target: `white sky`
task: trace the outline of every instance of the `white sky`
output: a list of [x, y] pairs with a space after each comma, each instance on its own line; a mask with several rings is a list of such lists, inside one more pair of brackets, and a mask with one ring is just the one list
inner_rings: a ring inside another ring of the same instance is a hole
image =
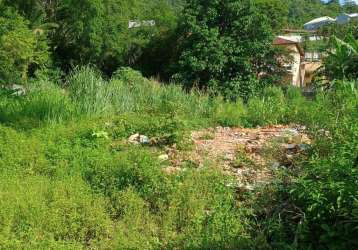
[[[358, 4], [358, 0], [354, 0], [357, 4]], [[327, 2], [329, 0], [324, 0], [322, 1]], [[341, 0], [340, 0], [341, 3], [345, 1]]]

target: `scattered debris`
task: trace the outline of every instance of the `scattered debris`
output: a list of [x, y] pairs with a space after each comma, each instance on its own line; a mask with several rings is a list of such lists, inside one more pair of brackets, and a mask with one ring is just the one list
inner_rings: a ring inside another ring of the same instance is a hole
[[92, 133], [92, 137], [97, 138], [102, 138], [109, 139], [109, 136], [107, 132], [103, 131], [97, 131], [99, 132], [94, 132]]
[[139, 135], [141, 134], [137, 133], [132, 135], [128, 138], [128, 142], [132, 144], [141, 144], [145, 145], [150, 143], [150, 141], [149, 137], [148, 137], [144, 135]]
[[330, 131], [323, 129], [321, 129], [317, 131], [319, 135], [327, 137], [328, 139], [332, 139]]
[[22, 96], [26, 95], [27, 91], [25, 87], [22, 85], [15, 84], [12, 84], [8, 85], [4, 85], [0, 86], [0, 88], [8, 90], [11, 92], [11, 95], [16, 96]]
[[140, 136], [139, 133], [137, 133], [132, 135], [128, 138], [128, 142], [132, 144], [139, 144], [139, 140]]
[[149, 144], [150, 141], [148, 137], [144, 135], [140, 135], [139, 140], [140, 144]]
[[281, 166], [282, 165], [278, 162], [274, 162], [271, 166], [272, 169], [274, 170], [278, 170]]
[[167, 154], [163, 154], [159, 156], [158, 157], [159, 161], [163, 162], [169, 160], [169, 156]]
[[[199, 131], [192, 132], [191, 137], [194, 144], [194, 149], [188, 153], [184, 154], [173, 148], [167, 150], [167, 154], [171, 165], [175, 168], [181, 167], [185, 163], [192, 162], [195, 166], [200, 167], [209, 162], [221, 167], [223, 171], [236, 177], [242, 188], [250, 191], [257, 184], [270, 182], [273, 172], [291, 166], [296, 156], [301, 154], [310, 148], [311, 141], [305, 132], [306, 128], [302, 126], [291, 126], [275, 125], [277, 126], [259, 127], [250, 129], [246, 128], [233, 128], [223, 127], [211, 128]], [[267, 159], [266, 155], [272, 155], [272, 152], [266, 152], [268, 146], [272, 148], [268, 150], [274, 150], [278, 154], [277, 159]]]

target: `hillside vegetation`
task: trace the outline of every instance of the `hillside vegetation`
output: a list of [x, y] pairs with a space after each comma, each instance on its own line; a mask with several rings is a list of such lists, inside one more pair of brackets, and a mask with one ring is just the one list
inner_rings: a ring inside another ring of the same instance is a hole
[[[324, 5], [321, 1], [306, 1], [256, 0], [174, 0], [0, 0], [0, 249], [298, 249], [358, 249], [358, 117], [357, 42], [356, 23], [329, 27], [324, 42], [325, 57], [312, 88], [314, 92], [308, 97], [284, 81], [283, 52], [272, 46], [272, 39], [284, 27], [297, 27], [316, 14], [331, 13], [356, 9], [354, 2], [340, 7], [336, 0]], [[275, 162], [262, 161], [264, 170], [270, 169], [270, 179], [247, 186], [238, 176], [228, 172], [218, 158], [237, 170], [258, 168], [241, 145], [234, 145], [226, 139], [243, 137], [247, 145], [257, 144], [257, 131], [272, 128], [300, 128], [307, 140], [285, 146], [303, 149], [296, 155], [286, 155], [281, 148], [282, 140], [266, 140], [261, 153]], [[198, 162], [186, 156], [196, 153], [198, 140], [207, 146], [218, 147], [223, 143], [227, 145], [214, 152], [207, 152]], [[230, 134], [217, 143], [214, 130]], [[142, 24], [135, 28], [128, 28], [129, 20]], [[306, 5], [318, 7], [315, 14], [306, 10]], [[283, 164], [277, 159], [290, 157], [289, 164]], [[226, 148], [230, 150], [233, 159], [225, 159]], [[155, 26], [148, 26], [148, 20], [155, 20]]]

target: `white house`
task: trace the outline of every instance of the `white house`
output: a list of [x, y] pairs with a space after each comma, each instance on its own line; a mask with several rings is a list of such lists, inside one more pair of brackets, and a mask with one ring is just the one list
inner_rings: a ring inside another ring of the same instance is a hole
[[304, 55], [304, 51], [301, 45], [302, 37], [297, 35], [289, 35], [285, 36], [277, 36], [274, 41], [272, 45], [279, 46], [285, 48], [291, 57], [291, 61], [284, 66], [287, 71], [286, 78], [289, 83], [294, 86], [302, 87], [304, 82], [304, 67], [303, 63]]
[[339, 24], [345, 24], [353, 20], [358, 20], [358, 13], [352, 13], [350, 14], [344, 13], [340, 15], [336, 18], [336, 22]]
[[128, 27], [129, 29], [136, 28], [144, 26], [155, 26], [156, 24], [155, 20], [146, 20], [142, 21], [130, 20], [128, 23]]
[[336, 22], [336, 19], [330, 18], [332, 17], [325, 16], [324, 17], [320, 17], [312, 20], [311, 21], [304, 24], [304, 29], [307, 30], [316, 30], [323, 26]]

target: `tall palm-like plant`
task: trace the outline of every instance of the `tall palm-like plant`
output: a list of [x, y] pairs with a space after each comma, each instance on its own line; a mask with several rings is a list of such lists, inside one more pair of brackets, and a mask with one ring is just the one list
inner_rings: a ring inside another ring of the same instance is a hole
[[331, 37], [332, 48], [328, 52], [328, 57], [324, 61], [324, 71], [326, 76], [330, 79], [354, 79], [358, 78], [358, 40], [356, 40], [351, 36], [348, 37], [346, 41], [341, 40], [335, 36]]

